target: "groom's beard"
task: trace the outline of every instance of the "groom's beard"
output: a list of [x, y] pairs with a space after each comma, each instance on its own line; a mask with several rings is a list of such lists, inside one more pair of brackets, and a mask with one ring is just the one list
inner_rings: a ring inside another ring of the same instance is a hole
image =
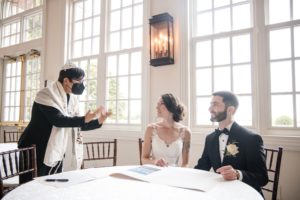
[[226, 119], [227, 118], [227, 114], [226, 110], [228, 109], [226, 109], [222, 112], [220, 112], [216, 113], [214, 117], [212, 115], [210, 119], [212, 122], [220, 122]]

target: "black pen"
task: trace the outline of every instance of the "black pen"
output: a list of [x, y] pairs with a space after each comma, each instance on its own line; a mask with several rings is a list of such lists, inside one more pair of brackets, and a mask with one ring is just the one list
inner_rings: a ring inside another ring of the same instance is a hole
[[70, 180], [68, 179], [45, 179], [45, 181], [50, 182], [67, 182]]

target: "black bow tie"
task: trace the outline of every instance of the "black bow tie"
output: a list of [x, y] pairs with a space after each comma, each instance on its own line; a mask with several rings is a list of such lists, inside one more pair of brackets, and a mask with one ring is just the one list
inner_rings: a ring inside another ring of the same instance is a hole
[[216, 134], [219, 136], [223, 133], [223, 134], [228, 135], [229, 135], [229, 132], [227, 128], [222, 129], [224, 130], [215, 129]]

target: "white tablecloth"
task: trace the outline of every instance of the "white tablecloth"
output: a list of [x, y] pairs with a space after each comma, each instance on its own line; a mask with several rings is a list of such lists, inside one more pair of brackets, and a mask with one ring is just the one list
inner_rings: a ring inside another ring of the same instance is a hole
[[[208, 191], [206, 192], [199, 191], [168, 186], [161, 184], [157, 184], [135, 180], [125, 179], [109, 176], [111, 174], [134, 166], [122, 166], [117, 167], [95, 168], [62, 173], [61, 176], [56, 175], [56, 178], [60, 178], [73, 177], [75, 181], [72, 185], [72, 179], [67, 183], [54, 182], [49, 184], [43, 181], [50, 176], [42, 177], [20, 186], [7, 194], [2, 200], [56, 200], [60, 199], [73, 200], [115, 200], [119, 199], [126, 200], [161, 200], [185, 200], [183, 199], [193, 200], [263, 200], [259, 193], [248, 185], [238, 181], [223, 181]], [[60, 187], [60, 185], [66, 184], [64, 187]]]
[[[0, 152], [1, 152], [17, 149], [18, 147], [17, 148], [17, 143], [0, 143]], [[10, 178], [6, 180], [4, 180], [4, 185], [15, 185], [19, 183], [19, 178], [17, 175], [16, 177]], [[1, 162], [0, 167], [2, 175], [4, 173], [2, 163], [1, 161], [0, 164]], [[1, 157], [0, 157], [1, 160], [3, 158]], [[7, 164], [8, 166], [8, 163]]]
[[18, 148], [17, 145], [17, 143], [0, 143], [0, 152], [1, 152], [17, 149]]

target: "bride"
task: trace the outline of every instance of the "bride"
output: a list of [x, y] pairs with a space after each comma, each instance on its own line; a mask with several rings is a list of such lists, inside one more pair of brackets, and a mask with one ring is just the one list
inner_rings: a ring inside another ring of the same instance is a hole
[[[163, 94], [159, 99], [156, 106], [157, 112], [158, 121], [154, 123], [148, 125], [144, 135], [144, 143], [142, 151], [142, 164], [152, 164], [163, 167], [168, 166], [176, 166], [187, 167], [189, 159], [189, 155], [191, 135], [189, 128], [180, 123], [184, 116], [184, 105], [175, 97], [171, 94]], [[181, 157], [181, 165], [178, 164]]]

